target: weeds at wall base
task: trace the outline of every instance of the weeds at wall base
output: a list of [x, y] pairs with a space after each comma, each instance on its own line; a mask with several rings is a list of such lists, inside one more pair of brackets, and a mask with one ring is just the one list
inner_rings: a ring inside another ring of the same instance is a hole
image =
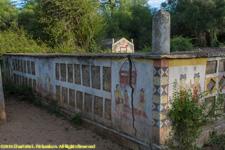
[[219, 135], [218, 134], [216, 131], [214, 131], [210, 133], [210, 140], [203, 146], [208, 147], [210, 147], [210, 149], [216, 149], [225, 150], [225, 134]]

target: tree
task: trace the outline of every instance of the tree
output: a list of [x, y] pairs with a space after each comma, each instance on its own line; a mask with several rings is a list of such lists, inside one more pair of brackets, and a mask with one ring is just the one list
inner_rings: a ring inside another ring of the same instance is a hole
[[64, 53], [65, 52], [79, 52], [77, 51], [93, 52], [96, 47], [96, 42], [100, 38], [103, 31], [104, 24], [103, 19], [99, 11], [100, 6], [98, 2], [91, 0], [40, 0], [40, 13], [41, 19], [40, 21], [44, 27], [44, 33], [48, 36], [49, 42], [52, 47], [56, 47], [60, 49], [65, 49]]
[[10, 27], [16, 28], [17, 26], [17, 19], [19, 11], [19, 9], [15, 8], [13, 8], [12, 3], [11, 4], [10, 0], [0, 0], [0, 30], [5, 30], [9, 28]]
[[218, 46], [219, 42], [217, 38], [220, 32], [223, 28], [225, 24], [225, 19], [224, 21], [225, 13], [225, 1], [219, 0], [169, 0], [165, 3], [162, 3], [162, 7], [167, 10], [170, 11], [172, 18], [172, 34], [178, 36], [183, 36], [191, 38], [193, 38], [197, 46], [205, 47], [206, 46]]
[[23, 6], [24, 6], [21, 10], [21, 11], [18, 16], [18, 22], [19, 26], [23, 26], [23, 29], [29, 33], [30, 34], [32, 34], [34, 39], [35, 39], [39, 38], [44, 39], [43, 34], [43, 28], [40, 23], [39, 21], [40, 17], [39, 10], [39, 4], [36, 0], [34, 1], [25, 1]]
[[149, 47], [151, 43], [152, 17], [151, 10], [149, 6], [147, 5], [147, 1], [145, 0], [122, 0], [118, 1], [113, 1], [116, 2], [116, 7], [113, 7], [113, 12], [111, 6], [110, 8], [110, 4], [108, 0], [107, 7], [103, 7], [103, 13], [105, 17], [107, 22], [106, 31], [106, 38], [124, 37], [128, 39], [134, 39], [134, 41], [135, 49], [140, 50], [144, 48], [145, 46]]

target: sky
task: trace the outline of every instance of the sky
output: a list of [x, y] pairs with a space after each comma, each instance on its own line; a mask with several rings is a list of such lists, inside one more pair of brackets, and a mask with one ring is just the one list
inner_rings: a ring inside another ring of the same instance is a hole
[[149, 2], [147, 3], [153, 7], [155, 7], [159, 8], [161, 3], [167, 1], [165, 0], [148, 0]]
[[[153, 7], [155, 7], [159, 8], [161, 3], [167, 0], [148, 0], [149, 2], [147, 3]], [[13, 1], [16, 2], [20, 2], [23, 0], [11, 0], [13, 3]]]

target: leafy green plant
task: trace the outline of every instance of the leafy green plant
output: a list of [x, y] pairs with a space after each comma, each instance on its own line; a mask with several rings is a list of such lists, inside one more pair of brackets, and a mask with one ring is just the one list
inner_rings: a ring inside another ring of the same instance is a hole
[[143, 53], [141, 52], [145, 53], [152, 52], [152, 48], [150, 46], [146, 46], [142, 49], [143, 50], [139, 52]]
[[33, 101], [33, 100], [35, 97], [32, 91], [32, 88], [27, 85], [24, 84], [15, 86], [16, 85], [12, 85], [6, 84], [8, 85], [4, 85], [4, 92], [7, 92], [5, 93], [9, 95], [13, 95], [15, 96], [20, 100], [31, 101], [29, 102]]
[[172, 129], [170, 133], [171, 138], [168, 143], [169, 147], [172, 149], [186, 150], [195, 149], [197, 148], [196, 143], [195, 143], [201, 132], [202, 127], [214, 122], [219, 117], [223, 115], [224, 114], [214, 112], [223, 110], [222, 105], [224, 101], [224, 100], [220, 94], [218, 94], [218, 98], [214, 99], [209, 102], [208, 103], [204, 102], [203, 98], [205, 95], [205, 93], [194, 93], [199, 95], [197, 96], [193, 96], [193, 94], [191, 90], [177, 89], [176, 81], [174, 84], [174, 90], [173, 95], [171, 101], [170, 99], [171, 108], [169, 108], [169, 117], [172, 122]]
[[78, 125], [82, 125], [83, 123], [83, 121], [80, 114], [76, 114], [76, 115], [72, 117], [70, 121], [72, 122], [70, 123], [74, 123]]
[[171, 51], [191, 51], [193, 50], [193, 46], [191, 42], [190, 43], [191, 39], [181, 37], [180, 35], [179, 37], [175, 37], [172, 39], [171, 40]]
[[[0, 47], [0, 56], [5, 53], [45, 53], [49, 50], [44, 43], [39, 40], [33, 40], [31, 35], [27, 34], [23, 29], [17, 29], [15, 30], [11, 29], [7, 29], [9, 30], [0, 31], [0, 42], [1, 40]], [[40, 44], [37, 44], [38, 43]]]
[[216, 131], [214, 131], [210, 133], [210, 139], [206, 144], [205, 146], [209, 146], [212, 147], [213, 150], [214, 148], [224, 150], [225, 148], [225, 143], [224, 145], [225, 141], [225, 134], [219, 135], [218, 135]]

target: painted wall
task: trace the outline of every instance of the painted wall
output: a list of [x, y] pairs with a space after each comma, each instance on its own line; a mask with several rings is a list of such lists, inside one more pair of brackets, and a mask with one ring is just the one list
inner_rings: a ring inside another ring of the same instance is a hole
[[6, 117], [5, 108], [5, 104], [3, 91], [2, 80], [1, 69], [1, 65], [0, 67], [0, 125], [6, 122]]
[[[121, 132], [135, 137], [147, 143], [151, 143], [152, 138], [152, 117], [153, 75], [153, 60], [145, 59], [130, 59], [126, 58], [122, 59], [89, 59], [67, 58], [49, 58], [27, 57], [14, 56], [10, 57], [4, 57], [5, 66], [7, 66], [5, 70], [9, 81], [11, 81], [18, 85], [24, 83], [30, 85], [34, 89], [47, 101], [54, 100], [58, 102], [58, 105], [74, 113], [81, 113], [82, 117], [84, 117], [120, 131]], [[130, 68], [132, 71], [132, 85], [129, 84], [131, 75], [130, 72]]]
[[[167, 59], [159, 59], [133, 58], [129, 56], [121, 58], [81, 58], [76, 56], [72, 57], [46, 57], [13, 55], [8, 54], [4, 56], [5, 73], [8, 80], [18, 84], [24, 83], [33, 87], [41, 95], [44, 100], [48, 101], [52, 100], [56, 101], [58, 105], [73, 113], [81, 113], [82, 117], [86, 118], [136, 138], [145, 143], [163, 143], [167, 138], [169, 134], [171, 123], [168, 118], [169, 100], [172, 98], [174, 83], [176, 83], [176, 88], [182, 90], [191, 89], [193, 93], [202, 91], [209, 90], [208, 101], [211, 97], [216, 96], [216, 89], [222, 88], [222, 94], [225, 94], [225, 58], [221, 57], [215, 58]], [[192, 96], [198, 97], [197, 93]]]

